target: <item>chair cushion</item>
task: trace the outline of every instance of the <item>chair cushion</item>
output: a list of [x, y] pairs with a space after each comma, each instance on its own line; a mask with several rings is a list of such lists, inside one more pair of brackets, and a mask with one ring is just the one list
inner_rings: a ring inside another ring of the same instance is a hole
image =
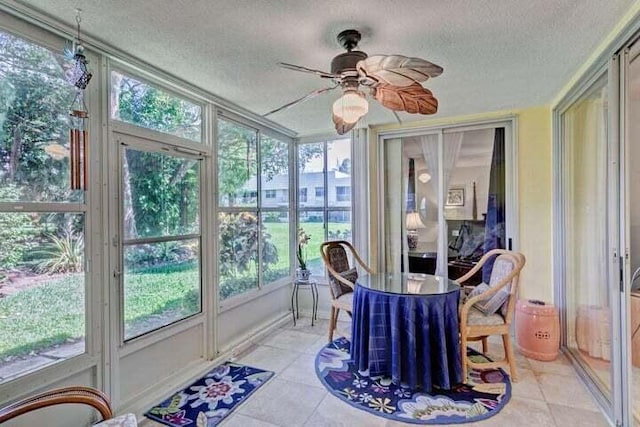
[[[506, 257], [499, 256], [496, 259], [493, 266], [489, 285], [492, 286], [498, 283], [511, 273], [515, 267], [510, 259]], [[501, 314], [506, 317], [507, 312], [509, 295], [511, 288], [511, 281], [506, 285], [502, 289], [496, 296], [502, 293], [504, 299], [503, 303], [499, 306]], [[495, 304], [498, 304], [496, 300]]]
[[[334, 297], [337, 298], [345, 294], [353, 292], [353, 288], [335, 279], [334, 277], [330, 276], [329, 285], [331, 287]], [[358, 275], [356, 268], [355, 267], [343, 272], [339, 274], [343, 278], [355, 285]]]
[[[511, 282], [503, 287], [495, 294], [487, 299], [478, 301], [474, 305], [478, 310], [488, 316], [492, 315], [499, 311], [503, 318], [506, 314], [510, 292]], [[506, 276], [510, 274], [514, 267], [512, 263], [508, 258], [498, 257], [495, 261], [491, 273], [489, 285], [482, 283], [475, 288], [471, 293], [469, 297], [478, 295], [488, 290], [502, 281]]]
[[477, 309], [474, 304], [469, 310], [467, 320], [467, 325], [483, 325], [487, 326], [494, 325], [503, 325], [505, 322], [504, 318], [499, 314], [493, 314], [487, 315]]
[[94, 425], [93, 427], [137, 427], [137, 420], [134, 414], [129, 413], [117, 417], [106, 420]]
[[332, 268], [339, 273], [345, 272], [350, 269], [348, 256], [345, 249], [339, 245], [334, 246], [330, 246], [327, 251], [327, 257]]

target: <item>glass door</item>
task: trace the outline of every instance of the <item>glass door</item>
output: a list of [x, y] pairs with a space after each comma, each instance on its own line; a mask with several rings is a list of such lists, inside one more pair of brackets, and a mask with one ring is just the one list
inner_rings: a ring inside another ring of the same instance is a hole
[[[455, 279], [470, 271], [486, 251], [496, 248], [514, 249], [514, 223], [507, 229], [509, 214], [514, 214], [513, 201], [508, 196], [509, 186], [513, 187], [513, 180], [507, 179], [508, 171], [514, 172], [509, 160], [513, 153], [511, 143], [511, 122], [504, 122], [434, 129], [424, 133], [384, 139], [381, 153], [384, 157], [384, 198], [380, 213], [384, 220], [384, 267], [386, 271], [400, 271], [448, 276]], [[484, 280], [480, 271], [471, 282], [476, 285]]]
[[640, 43], [636, 42], [630, 49], [627, 57], [625, 98], [626, 102], [625, 126], [626, 154], [626, 205], [629, 209], [626, 213], [627, 231], [627, 246], [629, 250], [627, 293], [628, 323], [629, 327], [623, 341], [628, 343], [630, 350], [625, 353], [630, 357], [629, 363], [631, 374], [631, 381], [628, 385], [630, 398], [629, 406], [634, 425], [640, 425], [640, 183], [640, 57]]
[[564, 171], [561, 195], [564, 216], [561, 221], [564, 241], [562, 258], [564, 262], [565, 338], [567, 348], [605, 398], [611, 409], [613, 392], [612, 337], [614, 329], [612, 322], [612, 302], [616, 292], [612, 292], [611, 269], [609, 245], [614, 226], [609, 223], [608, 206], [610, 183], [608, 164], [608, 141], [607, 137], [608, 111], [608, 76], [605, 72], [601, 77], [561, 114], [562, 140], [561, 164]]

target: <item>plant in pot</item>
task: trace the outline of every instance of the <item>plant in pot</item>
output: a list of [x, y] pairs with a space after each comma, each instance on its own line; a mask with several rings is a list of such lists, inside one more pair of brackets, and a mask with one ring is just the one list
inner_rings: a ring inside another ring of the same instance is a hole
[[307, 269], [307, 253], [306, 246], [310, 240], [311, 236], [306, 233], [303, 228], [300, 228], [298, 232], [298, 239], [296, 255], [297, 257], [299, 268], [296, 269], [296, 275], [297, 279], [302, 280], [308, 280], [311, 274], [311, 271]]

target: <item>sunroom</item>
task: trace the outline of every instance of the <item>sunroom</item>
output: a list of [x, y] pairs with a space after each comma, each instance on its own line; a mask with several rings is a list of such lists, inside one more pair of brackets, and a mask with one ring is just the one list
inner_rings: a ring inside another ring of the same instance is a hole
[[[137, 425], [230, 426], [468, 424], [475, 425], [640, 425], [640, 285], [635, 284], [640, 274], [640, 203], [636, 198], [640, 107], [640, 0], [484, 1], [227, 2], [0, 0], [0, 408], [52, 389], [84, 385], [109, 400], [109, 417], [131, 414]], [[493, 286], [502, 255], [514, 266], [503, 305], [479, 320], [500, 316], [505, 335], [466, 346], [462, 300]], [[101, 421], [100, 410], [57, 404], [18, 416], [5, 425], [87, 426]], [[357, 359], [375, 353], [374, 306], [382, 295], [399, 302], [382, 345], [394, 375], [375, 377], [374, 366]], [[341, 242], [349, 265], [334, 276], [336, 242]], [[467, 359], [489, 363], [504, 356], [512, 362], [501, 369], [479, 369]], [[353, 68], [341, 66], [345, 53], [366, 57]], [[500, 252], [492, 270], [484, 255], [492, 250]], [[357, 266], [351, 289], [341, 284]], [[369, 316], [366, 292], [377, 295]], [[383, 290], [395, 280], [403, 291]], [[212, 397], [213, 386], [230, 388]], [[397, 349], [387, 337], [401, 337]]]

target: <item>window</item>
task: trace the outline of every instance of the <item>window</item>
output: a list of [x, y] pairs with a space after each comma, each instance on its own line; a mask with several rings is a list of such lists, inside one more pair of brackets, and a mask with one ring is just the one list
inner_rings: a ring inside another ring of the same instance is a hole
[[198, 142], [202, 142], [202, 107], [120, 72], [111, 71], [111, 90], [112, 94], [110, 108], [111, 118], [117, 120]]
[[301, 203], [306, 203], [307, 201], [307, 188], [300, 188], [299, 191], [299, 200], [297, 200]]
[[124, 339], [127, 340], [201, 312], [200, 244], [200, 161], [195, 158], [185, 158], [158, 152], [145, 151], [129, 146], [122, 148], [123, 183], [122, 187], [124, 240], [123, 245], [123, 277]]
[[[300, 194], [304, 191], [304, 196], [299, 196], [298, 217], [299, 227], [303, 228], [305, 232], [311, 236], [313, 246], [317, 246], [323, 241], [332, 239], [351, 240], [351, 143], [350, 139], [341, 139], [332, 141], [298, 144], [298, 182]], [[315, 251], [309, 251], [307, 265], [314, 275], [324, 275], [324, 270], [319, 252]], [[316, 196], [312, 199], [307, 199], [307, 188], [313, 188]], [[325, 203], [325, 193], [329, 196]]]
[[335, 187], [336, 193], [336, 201], [339, 202], [347, 202], [351, 200], [351, 187], [349, 186], [337, 186]]
[[[289, 191], [289, 144], [261, 133], [242, 124], [220, 118], [217, 122], [218, 128], [218, 195], [219, 283], [220, 299], [225, 299], [267, 285], [290, 275], [290, 258]], [[237, 194], [242, 194], [252, 192], [261, 196], [250, 200], [237, 198]]]
[[67, 137], [70, 125], [68, 112], [76, 91], [65, 79], [66, 61], [62, 56], [38, 45], [0, 31], [0, 284], [0, 356], [1, 382], [5, 382], [85, 352], [85, 335], [87, 327], [85, 304], [85, 244], [87, 208], [84, 191], [70, 190], [69, 151]]

